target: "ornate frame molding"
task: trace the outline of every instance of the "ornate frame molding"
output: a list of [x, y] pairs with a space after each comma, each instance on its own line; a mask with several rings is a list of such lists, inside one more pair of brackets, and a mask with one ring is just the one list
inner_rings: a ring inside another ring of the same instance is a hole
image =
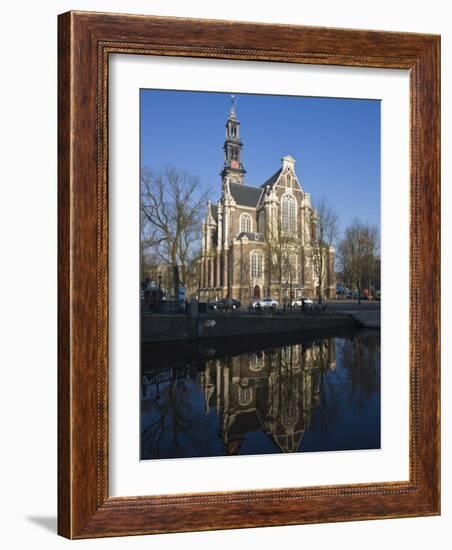
[[[75, 538], [308, 523], [440, 514], [439, 370], [439, 261], [440, 156], [439, 89], [440, 38], [430, 35], [321, 28], [82, 12], [69, 12], [59, 16], [59, 161], [58, 165], [59, 205], [59, 463], [58, 486], [59, 494], [58, 527], [60, 535]], [[108, 490], [108, 62], [110, 54], [164, 55], [315, 64], [409, 69], [410, 75], [411, 139], [410, 321], [410, 480], [405, 482], [314, 487], [201, 494], [136, 497], [109, 497]], [[428, 296], [420, 291], [420, 284], [429, 288]]]

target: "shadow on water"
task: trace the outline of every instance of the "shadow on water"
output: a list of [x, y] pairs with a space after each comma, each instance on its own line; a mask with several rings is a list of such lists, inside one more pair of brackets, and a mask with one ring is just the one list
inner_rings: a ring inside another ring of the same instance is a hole
[[281, 334], [170, 343], [148, 344], [142, 348], [141, 404], [141, 459], [168, 458], [365, 449], [380, 448], [380, 331], [349, 331], [338, 334]]

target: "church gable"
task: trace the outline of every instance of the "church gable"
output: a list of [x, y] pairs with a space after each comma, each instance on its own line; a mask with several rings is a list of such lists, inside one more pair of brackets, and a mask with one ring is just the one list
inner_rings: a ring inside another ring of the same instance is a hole
[[281, 176], [276, 186], [278, 192], [278, 196], [281, 192], [283, 193], [285, 192], [302, 193], [301, 186], [294, 172], [285, 171]]
[[295, 171], [295, 160], [292, 156], [288, 155], [282, 158], [283, 165], [282, 167], [280, 176], [276, 185], [281, 188], [285, 191], [289, 190], [303, 192]]
[[288, 187], [302, 191], [301, 186], [296, 175], [294, 167], [296, 161], [292, 156], [288, 155], [281, 159], [283, 164], [273, 175], [260, 186], [261, 188], [266, 189], [269, 187]]
[[[283, 164], [281, 168], [276, 171], [272, 176], [261, 185], [261, 188], [265, 190], [272, 189], [277, 191], [278, 197], [287, 192], [292, 193], [303, 193], [302, 189], [294, 169], [295, 160], [292, 156], [288, 155], [281, 159]], [[261, 196], [260, 202], [258, 206], [262, 206], [265, 192]]]

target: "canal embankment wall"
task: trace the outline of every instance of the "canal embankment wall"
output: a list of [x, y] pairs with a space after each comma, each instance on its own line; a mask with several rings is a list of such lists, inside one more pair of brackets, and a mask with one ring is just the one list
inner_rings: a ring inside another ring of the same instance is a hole
[[309, 316], [301, 315], [289, 315], [285, 316], [267, 315], [258, 316], [252, 314], [248, 315], [225, 314], [199, 315], [193, 318], [187, 315], [153, 314], [146, 316], [142, 316], [141, 325], [141, 339], [142, 343], [192, 339], [218, 338], [228, 336], [242, 336], [260, 334], [271, 334], [279, 332], [285, 332], [310, 331], [356, 327], [358, 323], [351, 314], [316, 315]]

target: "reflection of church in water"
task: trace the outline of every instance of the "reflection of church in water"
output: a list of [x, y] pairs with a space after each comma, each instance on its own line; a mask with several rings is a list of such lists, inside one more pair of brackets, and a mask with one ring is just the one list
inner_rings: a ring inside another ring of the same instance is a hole
[[220, 423], [220, 435], [223, 441], [224, 453], [228, 455], [239, 454], [247, 434], [251, 432], [263, 431], [277, 446], [283, 452], [297, 452], [304, 433], [309, 427], [312, 410], [319, 404], [322, 374], [327, 370], [334, 370], [336, 366], [335, 339], [331, 338], [306, 345], [300, 344], [241, 355], [227, 359], [207, 361], [205, 371], [202, 376], [207, 413], [215, 407]]

